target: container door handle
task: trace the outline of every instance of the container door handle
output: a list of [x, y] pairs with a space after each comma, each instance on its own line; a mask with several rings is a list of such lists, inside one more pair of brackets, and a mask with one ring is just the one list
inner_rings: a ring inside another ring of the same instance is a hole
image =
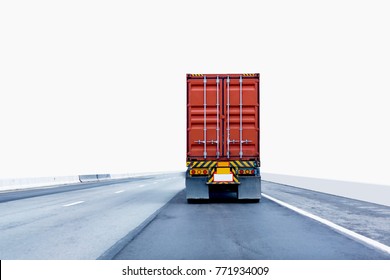
[[243, 143], [242, 136], [242, 129], [243, 131], [242, 124], [242, 104], [243, 106], [242, 101], [242, 77], [240, 74], [240, 81], [239, 79], [240, 87], [240, 102], [239, 106], [240, 114], [240, 125], [239, 129], [240, 139], [240, 150], [239, 154], [240, 158], [241, 159], [243, 155], [242, 144]]
[[[216, 81], [216, 139], [218, 140], [214, 141], [217, 144], [216, 149], [216, 156], [218, 160], [220, 154], [219, 151], [219, 117], [220, 119], [219, 112], [219, 85], [220, 79], [219, 81], [219, 76], [217, 76]], [[211, 140], [212, 145], [213, 144], [213, 140]]]
[[227, 135], [227, 158], [231, 157], [230, 156], [230, 141], [231, 143], [230, 136], [230, 79], [228, 75], [227, 77], [227, 129], [226, 127]]
[[207, 80], [205, 76], [204, 79], [204, 129], [203, 127], [204, 133], [204, 142], [203, 140], [204, 146], [204, 150], [203, 155], [205, 159], [207, 156], [207, 152], [206, 148], [207, 142], [206, 144], [207, 138], [207, 134], [206, 117], [206, 110], [207, 106], [206, 93], [206, 88]]

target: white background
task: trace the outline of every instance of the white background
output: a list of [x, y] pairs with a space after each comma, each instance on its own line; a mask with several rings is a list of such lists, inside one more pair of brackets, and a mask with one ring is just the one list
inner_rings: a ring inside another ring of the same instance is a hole
[[0, 2], [0, 178], [101, 173], [177, 170], [185, 170], [186, 88], [185, 73], [261, 73], [261, 149], [262, 171], [285, 174], [384, 184], [390, 184], [389, 160], [390, 156], [389, 110], [390, 70], [389, 8], [385, 1], [135, 1], [13, 1]]

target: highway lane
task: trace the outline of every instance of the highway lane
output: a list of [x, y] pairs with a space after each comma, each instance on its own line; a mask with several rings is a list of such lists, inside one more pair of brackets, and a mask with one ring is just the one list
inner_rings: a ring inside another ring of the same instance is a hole
[[15, 190], [9, 190], [0, 192], [0, 203], [10, 201], [22, 199], [27, 198], [36, 197], [53, 194], [85, 189], [93, 188], [116, 184], [143, 180], [152, 178], [149, 176], [138, 177], [130, 178], [106, 180], [99, 182], [91, 182], [70, 184], [62, 185], [58, 185], [42, 187], [38, 187], [25, 189]]
[[262, 191], [272, 197], [328, 220], [338, 225], [342, 226], [362, 235], [380, 242], [390, 247], [390, 207], [373, 203], [334, 195], [314, 191], [280, 184], [266, 181], [262, 181]]
[[390, 259], [390, 255], [381, 252], [367, 247], [334, 231], [328, 227], [298, 214], [267, 199], [263, 198], [260, 204], [236, 203], [227, 200], [205, 204], [186, 204], [185, 193], [181, 192], [139, 233], [113, 258], [118, 259], [214, 259], [310, 259], [330, 259], [334, 260], [345, 259]]
[[[302, 216], [267, 199], [263, 198], [260, 204], [254, 203], [236, 203], [233, 199], [215, 200], [205, 204], [187, 204], [184, 193], [184, 174], [167, 174], [152, 177], [96, 183], [88, 183], [76, 185], [15, 192], [0, 193], [0, 239], [0, 259], [204, 259], [390, 259], [389, 255], [367, 247], [338, 233], [317, 222]], [[367, 235], [376, 240], [387, 243], [390, 232], [387, 222], [390, 216], [389, 208], [382, 206], [267, 182], [263, 182], [263, 192], [351, 229]]]
[[[27, 192], [6, 193], [1, 193], [0, 197], [4, 196], [8, 197], [12, 196], [12, 200], [0, 203], [0, 259], [95, 259], [161, 207], [184, 187], [184, 178], [182, 174], [168, 174], [139, 180], [131, 180], [84, 184], [77, 186], [71, 186], [72, 191], [50, 188], [45, 188], [41, 190], [31, 190]], [[50, 190], [50, 194], [44, 193]]]

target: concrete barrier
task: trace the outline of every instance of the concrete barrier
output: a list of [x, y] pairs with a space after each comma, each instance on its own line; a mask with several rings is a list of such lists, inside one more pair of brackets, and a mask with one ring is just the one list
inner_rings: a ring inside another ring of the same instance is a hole
[[111, 174], [97, 174], [97, 177], [98, 181], [110, 180], [111, 178]]
[[133, 173], [111, 174], [93, 174], [70, 176], [42, 177], [28, 178], [2, 179], [0, 179], [0, 191], [8, 191], [42, 187], [51, 186], [81, 183], [96, 182], [111, 180], [116, 179], [121, 179], [141, 177], [148, 176], [155, 176], [173, 173], [180, 173], [182, 172], [173, 171], [171, 172], [155, 172]]
[[54, 177], [47, 177], [25, 178], [2, 179], [0, 179], [0, 191], [14, 190], [31, 188], [58, 185], [70, 184], [79, 183], [79, 176], [58, 176]]
[[90, 174], [88, 175], [79, 175], [79, 181], [83, 183], [86, 182], [98, 182], [107, 180], [111, 179], [111, 174]]
[[98, 181], [98, 175], [96, 174], [92, 174], [90, 175], [79, 175], [79, 181], [83, 183], [86, 182], [94, 182]]
[[277, 183], [311, 190], [345, 197], [369, 202], [383, 205], [390, 206], [390, 186], [373, 184], [343, 181], [296, 176], [266, 173], [262, 173], [262, 180], [273, 182]]

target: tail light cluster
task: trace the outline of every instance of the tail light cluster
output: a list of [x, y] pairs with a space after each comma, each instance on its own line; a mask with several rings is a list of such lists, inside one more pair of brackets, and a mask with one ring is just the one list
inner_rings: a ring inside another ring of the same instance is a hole
[[194, 168], [190, 170], [190, 174], [193, 175], [208, 175], [209, 173], [208, 169], [198, 168]]
[[239, 175], [254, 175], [255, 173], [255, 169], [247, 168], [249, 169], [239, 169], [238, 172]]
[[[210, 174], [210, 171], [212, 175], [212, 173], [209, 169], [205, 168], [193, 168], [189, 170], [190, 175], [193, 176], [205, 176]], [[251, 175], [255, 175], [256, 172], [255, 168], [239, 168], [236, 172], [236, 174], [241, 175], [246, 175], [250, 176]]]

